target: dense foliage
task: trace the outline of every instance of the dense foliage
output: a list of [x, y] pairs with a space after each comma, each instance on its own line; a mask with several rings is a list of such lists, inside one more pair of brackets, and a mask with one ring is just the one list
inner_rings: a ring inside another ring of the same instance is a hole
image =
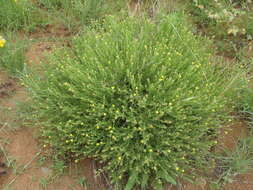
[[72, 30], [74, 29], [72, 28], [82, 27], [85, 25], [90, 23], [91, 21], [100, 19], [106, 15], [107, 14], [111, 14], [116, 12], [120, 10], [125, 3], [123, 0], [116, 0], [118, 1], [109, 0], [103, 1], [105, 0], [38, 0], [37, 3], [41, 6], [45, 8], [49, 11], [55, 12], [55, 11], [59, 13], [61, 18], [68, 27]]
[[24, 66], [25, 58], [24, 54], [25, 50], [24, 44], [20, 41], [17, 40], [15, 44], [10, 43], [10, 39], [6, 40], [4, 37], [0, 36], [0, 66], [1, 70], [3, 68], [7, 70], [9, 72], [13, 74], [17, 74], [23, 70]]
[[27, 0], [1, 0], [0, 3], [0, 30], [12, 30], [27, 29], [33, 29], [36, 25], [40, 25], [42, 21], [41, 19], [37, 18], [36, 14], [32, 14], [34, 13], [34, 8], [31, 3]]
[[108, 171], [112, 181], [119, 190], [125, 184], [125, 189], [131, 189], [137, 185], [146, 188], [151, 185], [160, 190], [164, 182], [169, 182], [175, 184], [178, 177], [187, 177], [189, 171], [191, 177], [195, 177], [200, 169], [208, 166], [207, 154], [216, 143], [216, 133], [220, 122], [225, 115], [223, 111], [227, 101], [223, 95], [231, 84], [229, 74], [225, 75], [222, 70], [209, 62], [207, 53], [199, 39], [190, 32], [181, 14], [172, 14], [155, 20], [130, 18], [120, 21], [113, 17], [107, 17], [102, 27], [92, 27], [82, 36], [75, 39], [71, 48], [60, 49], [54, 53], [47, 64], [42, 79], [37, 74], [23, 78], [33, 98], [36, 115], [41, 123], [41, 134], [45, 143], [55, 149], [55, 153], [77, 160], [87, 156], [95, 158], [105, 163], [104, 169]]

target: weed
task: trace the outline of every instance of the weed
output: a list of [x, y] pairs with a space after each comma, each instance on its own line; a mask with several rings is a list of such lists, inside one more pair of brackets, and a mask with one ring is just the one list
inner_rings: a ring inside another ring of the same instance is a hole
[[94, 20], [101, 19], [106, 14], [114, 13], [118, 11], [122, 8], [123, 4], [123, 0], [115, 1], [107, 0], [106, 3], [102, 0], [39, 0], [38, 3], [41, 6], [47, 9], [57, 16], [58, 18], [62, 20], [65, 25], [72, 31], [77, 29], [81, 27], [81, 28], [88, 24], [92, 21]]
[[47, 161], [47, 157], [43, 155], [42, 155], [38, 158], [38, 162], [39, 166], [43, 166], [46, 162]]
[[88, 183], [87, 179], [85, 177], [81, 177], [77, 179], [77, 183], [82, 187], [86, 188], [87, 190]]
[[41, 25], [45, 22], [44, 21], [42, 17], [36, 13], [35, 7], [33, 5], [30, 1], [26, 0], [16, 0], [18, 1], [12, 0], [1, 0], [0, 3], [0, 30], [9, 31], [16, 31], [21, 29], [26, 30], [33, 30], [36, 26]]
[[253, 5], [252, 1], [242, 2], [227, 1], [225, 0], [220, 1], [198, 0], [192, 0], [188, 2], [188, 6], [189, 5], [187, 9], [191, 14], [194, 21], [205, 35], [215, 39], [216, 44], [219, 52], [225, 53], [225, 55], [234, 56], [235, 52], [239, 50], [248, 39], [252, 39], [252, 16], [251, 9]]
[[[224, 71], [217, 66], [209, 63], [207, 51], [200, 48], [201, 43], [189, 30], [181, 14], [172, 14], [161, 18], [155, 23], [148, 19], [128, 18], [120, 23], [115, 17], [106, 17], [102, 29], [92, 28], [83, 36], [76, 39], [71, 49], [61, 49], [52, 56], [50, 62], [47, 66], [43, 80], [32, 75], [23, 78], [32, 96], [39, 118], [43, 123], [42, 134], [45, 143], [54, 148], [58, 155], [77, 160], [84, 156], [91, 156], [107, 164], [104, 169], [108, 171], [112, 181], [119, 190], [122, 184], [126, 184], [126, 189], [131, 189], [138, 184], [144, 188], [151, 185], [160, 190], [164, 182], [169, 182], [175, 184], [178, 177], [188, 178], [196, 175], [194, 168], [203, 168], [207, 166], [205, 157], [209, 152], [210, 147], [214, 146], [216, 133], [220, 122], [226, 115], [223, 111], [228, 101], [223, 95], [228, 90], [235, 79], [230, 81], [232, 74], [224, 75]], [[191, 176], [184, 173], [190, 170], [192, 171]]]
[[252, 136], [248, 136], [250, 137], [242, 138], [240, 139], [236, 148], [234, 151], [229, 150], [225, 149], [223, 155], [216, 158], [220, 161], [219, 168], [223, 171], [219, 178], [215, 183], [217, 185], [223, 186], [225, 183], [229, 183], [232, 182], [234, 177], [239, 174], [244, 174], [252, 170], [253, 166], [253, 161], [252, 157], [253, 153], [253, 141]]
[[15, 39], [12, 38], [10, 34], [7, 38], [6, 36], [4, 47], [0, 47], [0, 67], [4, 68], [5, 69], [9, 72], [15, 75], [16, 75], [23, 70], [24, 66], [25, 58], [24, 54], [25, 48], [24, 41], [20, 40], [16, 40], [16, 42], [15, 43], [13, 42]]
[[39, 183], [43, 189], [46, 189], [50, 182], [49, 182], [47, 178], [40, 178], [39, 181]]
[[53, 169], [54, 173], [55, 173], [55, 177], [58, 176], [62, 175], [64, 172], [66, 168], [66, 166], [64, 162], [65, 161], [60, 160], [57, 158], [55, 158], [53, 164], [50, 168]]
[[[17, 171], [16, 159], [8, 155], [7, 151], [5, 149], [2, 145], [1, 142], [2, 144], [2, 140], [1, 138], [0, 146], [0, 150], [1, 154], [3, 154], [5, 162], [5, 164], [7, 168], [11, 168], [16, 175]], [[6, 140], [5, 138], [4, 140]]]

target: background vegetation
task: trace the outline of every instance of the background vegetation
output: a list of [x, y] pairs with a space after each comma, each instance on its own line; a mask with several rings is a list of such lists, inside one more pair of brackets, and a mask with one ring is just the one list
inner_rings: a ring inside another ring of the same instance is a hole
[[[50, 151], [58, 161], [55, 168], [62, 173], [66, 167], [65, 163], [72, 162], [77, 163], [85, 157], [93, 158], [103, 165], [101, 172], [106, 172], [115, 188], [129, 190], [136, 188], [148, 189], [151, 185], [154, 189], [163, 189], [166, 183], [177, 184], [184, 180], [194, 182], [196, 178], [217, 167], [222, 168], [223, 172], [214, 183], [218, 189], [235, 176], [252, 168], [252, 126], [253, 100], [251, 84], [252, 60], [251, 52], [253, 32], [252, 0], [234, 1], [230, 0], [214, 1], [204, 0], [178, 1], [172, 2], [153, 0], [140, 1], [64, 0], [7, 0], [0, 2], [0, 67], [15, 75], [20, 74], [31, 98], [30, 106], [26, 106], [19, 112], [28, 112], [28, 123], [32, 121], [40, 126], [39, 131], [42, 146]], [[53, 51], [41, 65], [42, 69], [25, 67], [25, 58], [27, 47], [32, 42], [33, 34], [40, 33], [47, 35], [54, 26], [61, 26], [69, 33], [61, 40], [57, 37], [50, 42], [65, 42], [62, 46]], [[219, 136], [224, 127], [231, 118], [246, 121], [250, 132], [247, 138], [241, 138], [235, 150], [229, 151], [225, 149], [219, 153], [213, 152], [218, 146]], [[48, 181], [42, 180], [43, 185]]]

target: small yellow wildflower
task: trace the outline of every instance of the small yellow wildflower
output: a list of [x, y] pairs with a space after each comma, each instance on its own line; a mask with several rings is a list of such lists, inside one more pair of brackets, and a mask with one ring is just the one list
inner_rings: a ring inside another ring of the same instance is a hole
[[176, 167], [176, 171], [180, 170], [179, 169], [179, 167]]
[[6, 42], [6, 41], [1, 35], [0, 37], [0, 48], [4, 47]]

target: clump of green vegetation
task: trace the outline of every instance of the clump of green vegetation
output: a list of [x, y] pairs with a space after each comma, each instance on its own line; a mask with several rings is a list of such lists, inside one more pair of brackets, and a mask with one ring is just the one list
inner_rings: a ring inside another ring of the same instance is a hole
[[252, 160], [253, 152], [253, 140], [252, 135], [248, 137], [240, 138], [238, 144], [235, 149], [233, 151], [225, 149], [222, 155], [216, 157], [219, 163], [218, 167], [215, 169], [217, 169], [223, 172], [222, 173], [218, 180], [213, 184], [219, 187], [227, 183], [231, 183], [232, 182], [234, 177], [239, 174], [244, 174], [252, 170], [253, 166], [253, 158]]
[[3, 1], [0, 1], [0, 30], [9, 31], [13, 31], [21, 29], [24, 30], [33, 30], [37, 25], [41, 25], [43, 22], [43, 20], [39, 15], [35, 14], [35, 9], [33, 5], [30, 1], [26, 0], [7, 0]]
[[[162, 16], [157, 20], [129, 18], [120, 21], [114, 17], [106, 17], [102, 28], [92, 27], [82, 36], [75, 39], [71, 48], [60, 49], [54, 53], [47, 64], [42, 79], [36, 74], [23, 78], [25, 83], [33, 98], [33, 105], [40, 122], [42, 138], [46, 146], [50, 146], [55, 150], [55, 154], [77, 161], [85, 156], [91, 157], [105, 163], [105, 169], [108, 173], [117, 190], [125, 185], [125, 189], [129, 190], [136, 186], [140, 186], [144, 189], [152, 186], [156, 189], [161, 189], [165, 182], [176, 184], [178, 178], [190, 179], [197, 175], [199, 171], [209, 165], [206, 157], [210, 152], [210, 148], [216, 144], [216, 137], [220, 123], [226, 116], [224, 109], [228, 102], [224, 95], [231, 85], [231, 72], [226, 72], [217, 65], [209, 63], [209, 55], [200, 40], [190, 32], [183, 15], [177, 13], [166, 16]], [[186, 174], [190, 171], [190, 176]]]
[[110, 14], [114, 13], [118, 11], [123, 7], [124, 3], [124, 1], [120, 0], [116, 1], [108, 0], [106, 2], [102, 0], [39, 0], [38, 3], [40, 6], [44, 7], [56, 15], [61, 19], [63, 19], [63, 21], [69, 28], [73, 30], [88, 24], [92, 21], [95, 20], [100, 19], [106, 15], [104, 14]]
[[18, 40], [14, 43], [10, 36], [6, 40], [4, 37], [0, 36], [0, 67], [5, 69], [12, 74], [16, 75], [17, 74], [23, 70], [24, 66], [25, 58], [24, 54], [25, 48], [23, 41]]
[[192, 16], [193, 20], [198, 26], [204, 34], [215, 39], [219, 51], [225, 53], [230, 56], [235, 56], [235, 52], [242, 47], [244, 43], [247, 43], [247, 40], [251, 40], [253, 36], [252, 30], [253, 24], [253, 17], [252, 13], [253, 1], [230, 1], [224, 0], [220, 1], [198, 0], [191, 0], [188, 4], [188, 9]]

